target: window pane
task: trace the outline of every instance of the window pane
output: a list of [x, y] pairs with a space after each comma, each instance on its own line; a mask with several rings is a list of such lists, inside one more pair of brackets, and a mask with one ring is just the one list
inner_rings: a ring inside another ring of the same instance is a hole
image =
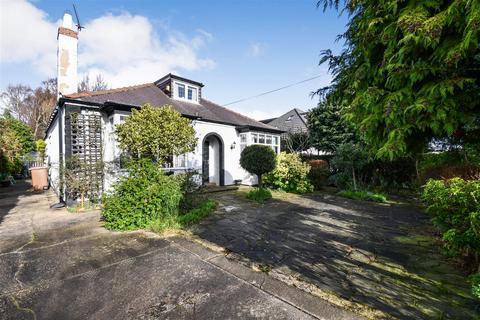
[[266, 144], [267, 144], [271, 145], [272, 143], [272, 136], [268, 135], [266, 137]]
[[180, 98], [185, 98], [185, 86], [181, 84], [177, 84], [177, 90], [179, 99]]
[[193, 87], [188, 87], [188, 100], [198, 101], [197, 100], [197, 89]]
[[277, 145], [278, 145], [278, 138], [276, 135], [274, 138], [274, 144]]
[[274, 149], [275, 153], [279, 154], [278, 153], [278, 146], [274, 146]]
[[261, 144], [265, 144], [265, 135], [261, 134], [259, 136], [259, 143]]
[[240, 142], [242, 143], [246, 143], [247, 141], [247, 139], [246, 134], [240, 134]]
[[256, 134], [252, 134], [252, 142], [254, 143], [258, 143], [258, 135]]

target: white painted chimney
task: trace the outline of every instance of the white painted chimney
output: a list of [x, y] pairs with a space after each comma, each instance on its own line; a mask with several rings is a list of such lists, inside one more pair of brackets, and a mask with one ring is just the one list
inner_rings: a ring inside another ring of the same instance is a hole
[[77, 92], [77, 55], [78, 33], [74, 29], [73, 20], [71, 14], [65, 13], [63, 17], [63, 21], [62, 26], [58, 28], [57, 40], [58, 44], [57, 53], [57, 97], [60, 97], [60, 94], [65, 95], [72, 94]]

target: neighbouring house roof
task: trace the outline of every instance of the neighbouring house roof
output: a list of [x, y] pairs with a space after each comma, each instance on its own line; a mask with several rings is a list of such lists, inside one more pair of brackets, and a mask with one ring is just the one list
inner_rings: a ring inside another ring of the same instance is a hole
[[297, 108], [295, 108], [276, 118], [272, 118], [259, 121], [264, 123], [286, 132], [305, 132], [308, 130], [307, 123], [307, 119], [306, 117], [307, 113]]
[[239, 128], [275, 132], [282, 133], [279, 129], [255, 120], [223, 107], [201, 97], [199, 103], [192, 103], [185, 101], [181, 101], [171, 98], [165, 93], [154, 83], [145, 84], [115, 89], [90, 92], [82, 92], [64, 96], [67, 100], [74, 100], [79, 102], [92, 103], [99, 105], [119, 105], [135, 107], [139, 107], [147, 103], [156, 106], [170, 105], [177, 111], [185, 116], [201, 120], [232, 125]]

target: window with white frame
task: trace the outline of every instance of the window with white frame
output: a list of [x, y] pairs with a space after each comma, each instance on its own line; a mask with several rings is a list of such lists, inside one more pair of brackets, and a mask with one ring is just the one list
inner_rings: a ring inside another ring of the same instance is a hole
[[240, 136], [240, 152], [242, 152], [245, 148], [247, 145], [247, 134], [245, 133], [241, 133]]
[[197, 102], [197, 88], [189, 86], [188, 85], [187, 98], [188, 100]]
[[[271, 147], [274, 152], [278, 154], [280, 150], [280, 148], [279, 144], [280, 140], [279, 137], [274, 135], [261, 133], [251, 133], [251, 143], [249, 144], [256, 144], [267, 145]], [[243, 150], [242, 148], [241, 146], [241, 150]], [[246, 141], [246, 136], [245, 139]], [[242, 142], [241, 145], [242, 147]]]
[[185, 86], [184, 84], [176, 83], [176, 89], [177, 97], [181, 99], [184, 99], [185, 97]]
[[187, 167], [187, 163], [188, 157], [187, 159], [187, 154], [183, 154], [174, 157], [174, 164], [173, 162], [174, 167], [180, 168], [184, 168]]
[[191, 102], [198, 103], [199, 97], [199, 87], [185, 83], [184, 83], [176, 81], [174, 83], [174, 97], [177, 99], [183, 100]]

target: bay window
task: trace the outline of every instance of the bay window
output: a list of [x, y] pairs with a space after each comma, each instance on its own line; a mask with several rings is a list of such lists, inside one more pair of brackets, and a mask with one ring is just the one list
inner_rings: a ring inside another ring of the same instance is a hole
[[247, 139], [247, 133], [241, 133], [240, 136], [240, 148], [242, 152], [243, 150], [247, 144], [247, 141], [249, 141], [248, 145], [255, 144], [266, 145], [272, 148], [277, 155], [280, 151], [280, 147], [279, 143], [280, 141], [279, 136], [275, 135], [262, 133], [250, 132], [250, 140]]

